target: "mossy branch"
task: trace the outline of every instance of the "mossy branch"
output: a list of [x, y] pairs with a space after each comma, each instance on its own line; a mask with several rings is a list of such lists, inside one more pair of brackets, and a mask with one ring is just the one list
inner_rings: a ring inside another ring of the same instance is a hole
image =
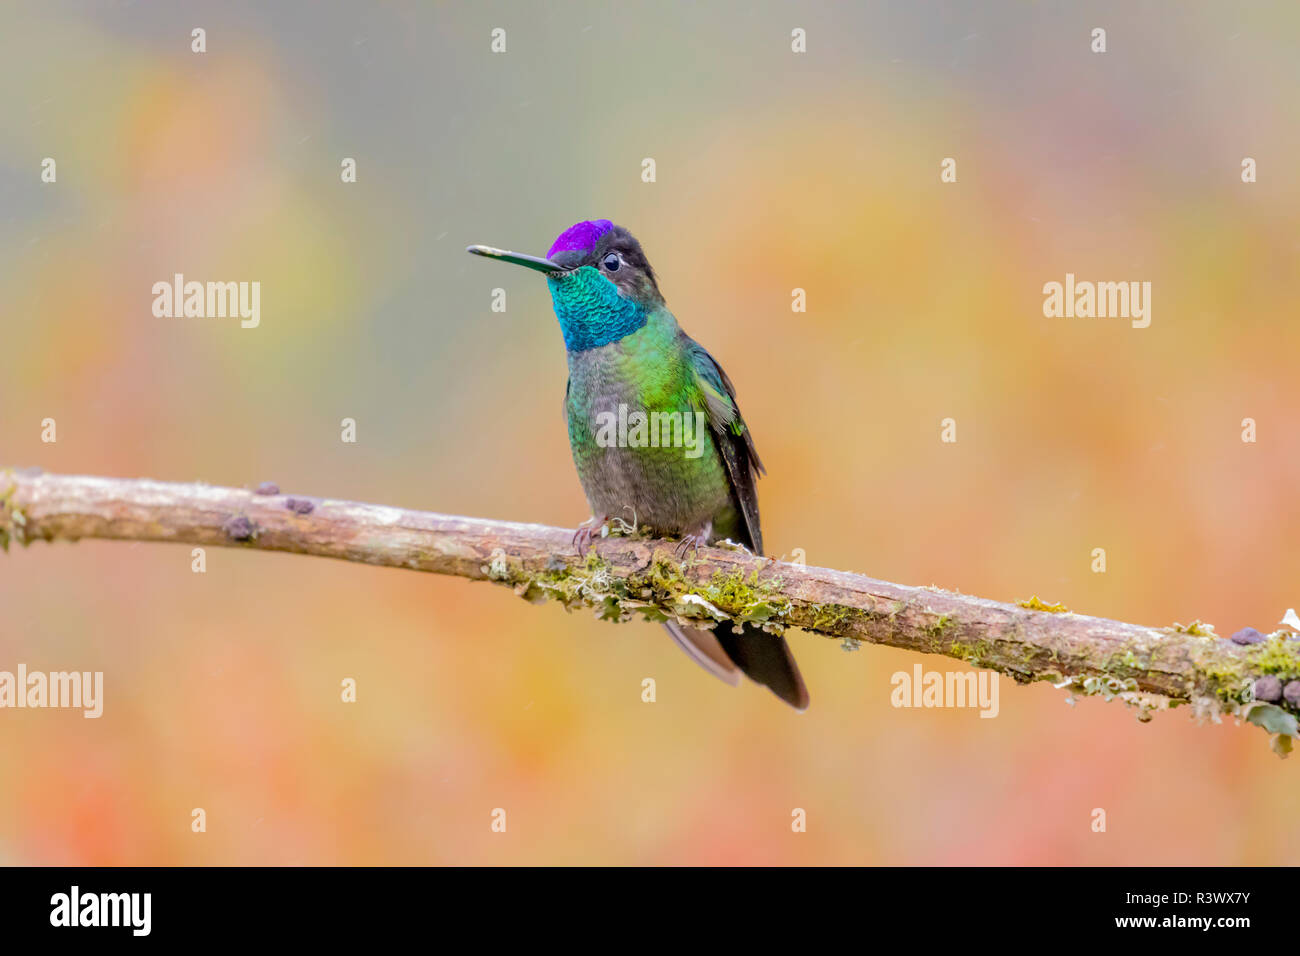
[[1271, 675], [1284, 683], [1300, 678], [1300, 642], [1283, 630], [1250, 647], [1223, 640], [1204, 624], [1155, 628], [1077, 614], [1035, 599], [1012, 605], [927, 587], [911, 587], [835, 570], [777, 561], [726, 548], [702, 548], [683, 565], [674, 555], [674, 542], [623, 535], [600, 538], [585, 557], [575, 554], [569, 529], [446, 515], [344, 501], [194, 484], [58, 475], [11, 469], [0, 472], [0, 544], [95, 538], [283, 551], [496, 582], [535, 602], [554, 598], [568, 607], [592, 607], [605, 619], [680, 617], [708, 625], [756, 621], [774, 632], [793, 627], [855, 645], [867, 642], [956, 658], [1025, 682], [1049, 680], [1080, 694], [1121, 698], [1146, 719], [1152, 710], [1189, 702], [1204, 717], [1231, 712], [1273, 732], [1275, 749], [1285, 753], [1297, 727], [1289, 696], [1275, 704], [1253, 700], [1254, 681]]

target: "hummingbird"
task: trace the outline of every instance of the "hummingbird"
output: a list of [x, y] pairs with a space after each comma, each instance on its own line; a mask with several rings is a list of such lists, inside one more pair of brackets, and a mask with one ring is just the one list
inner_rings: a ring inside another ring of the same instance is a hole
[[[660, 291], [657, 278], [638, 240], [627, 230], [604, 219], [582, 221], [562, 231], [543, 258], [480, 245], [468, 246], [468, 252], [538, 271], [545, 276], [566, 349], [568, 372], [564, 412], [574, 463], [593, 515], [573, 536], [579, 555], [585, 552], [595, 534], [611, 519], [681, 541], [677, 553], [725, 540], [763, 554], [755, 480], [765, 472], [737, 403], [734, 386], [720, 364], [680, 327]], [[713, 631], [670, 621], [663, 625], [676, 643], [704, 669], [735, 687], [742, 673], [800, 711], [808, 708], [809, 694], [784, 637], [746, 623], [738, 634], [728, 624]]]

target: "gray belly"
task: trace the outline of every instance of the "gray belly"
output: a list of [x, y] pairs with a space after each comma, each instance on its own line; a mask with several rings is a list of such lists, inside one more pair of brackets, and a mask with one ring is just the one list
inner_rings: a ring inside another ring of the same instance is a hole
[[729, 490], [722, 479], [720, 460], [710, 444], [707, 453], [709, 461], [684, 459], [679, 449], [597, 448], [579, 464], [579, 474], [593, 513], [617, 516], [647, 528], [673, 535], [698, 532], [709, 524], [724, 523], [731, 508]]
[[[680, 388], [653, 393], [630, 383], [636, 378], [627, 367], [618, 344], [584, 353], [572, 363], [566, 412], [574, 461], [593, 514], [615, 516], [646, 529], [673, 535], [699, 533], [712, 524], [715, 536], [736, 537], [738, 515], [734, 507], [729, 478], [706, 421], [683, 401]], [[638, 433], [631, 418], [633, 413], [671, 415]], [[620, 404], [624, 427], [610, 426], [620, 421]]]

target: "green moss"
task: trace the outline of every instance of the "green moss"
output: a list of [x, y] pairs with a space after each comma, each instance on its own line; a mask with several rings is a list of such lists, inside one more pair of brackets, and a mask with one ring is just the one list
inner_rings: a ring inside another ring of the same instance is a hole
[[[589, 605], [602, 620], [622, 621], [638, 614], [651, 621], [664, 621], [671, 617], [688, 618], [712, 626], [727, 620], [734, 625], [753, 624], [778, 633], [784, 628], [791, 606], [789, 600], [780, 595], [781, 579], [762, 579], [757, 569], [750, 571], [716, 572], [707, 584], [696, 584], [685, 577], [682, 567], [662, 554], [656, 554], [646, 571], [622, 577], [593, 550], [577, 568], [558, 561], [537, 572], [514, 566], [501, 555], [494, 555], [490, 563], [481, 567], [485, 578], [511, 586], [518, 595], [534, 603], [555, 599], [569, 608]], [[827, 626], [846, 620], [849, 609], [827, 607], [821, 620]]]
[[1120, 650], [1112, 653], [1106, 660], [1104, 671], [1109, 674], [1115, 674], [1126, 670], [1139, 671], [1144, 671], [1149, 668], [1149, 664], [1144, 662], [1132, 646], [1127, 646]]
[[660, 554], [655, 554], [646, 576], [647, 582], [652, 589], [664, 593], [674, 593], [687, 585], [680, 567]]
[[1175, 622], [1169, 629], [1180, 633], [1184, 633], [1193, 636], [1213, 638], [1217, 637], [1214, 626], [1198, 619], [1186, 625]]
[[[982, 639], [972, 644], [960, 642], [953, 642], [945, 648], [935, 647], [934, 653], [944, 653], [961, 659], [976, 667], [986, 667], [985, 662], [990, 655], [993, 649], [989, 642]], [[990, 668], [1003, 673], [1010, 672], [1004, 664]]]
[[532, 603], [539, 603], [548, 599], [557, 600], [567, 608], [578, 606], [593, 606], [600, 618], [618, 620], [625, 618], [624, 602], [630, 597], [627, 584], [615, 575], [612, 568], [592, 550], [586, 557], [581, 567], [573, 568], [563, 565], [532, 574], [509, 566], [508, 562], [502, 561], [489, 568], [489, 577], [513, 585], [515, 592]]
[[699, 587], [687, 586], [685, 593], [701, 597], [724, 613], [736, 624], [758, 624], [769, 630], [779, 631], [790, 612], [791, 602], [780, 594], [781, 578], [761, 580], [757, 568], [747, 575], [742, 571], [728, 573], [716, 572], [707, 586]]
[[701, 598], [733, 620], [739, 622], [760, 620], [765, 621], [778, 616], [783, 617], [789, 612], [790, 602], [780, 594], [781, 578], [762, 580], [757, 568], [747, 574], [741, 570], [730, 572], [715, 572], [707, 585], [697, 585], [687, 579], [680, 566], [657, 554], [645, 576], [633, 576], [628, 579], [631, 587], [646, 587], [653, 597], [669, 602], [688, 596]]
[[936, 640], [941, 639], [946, 630], [951, 627], [953, 623], [951, 617], [945, 614], [941, 614], [934, 623], [927, 627], [927, 633]]
[[1290, 639], [1286, 636], [1288, 632], [1276, 632], [1265, 642], [1251, 646], [1247, 656], [1255, 670], [1266, 675], [1274, 675], [1285, 680], [1300, 678], [1300, 641]]
[[13, 479], [12, 469], [7, 469], [3, 474], [9, 485], [0, 494], [0, 548], [7, 552], [11, 539], [22, 545], [28, 544], [25, 532], [27, 522], [25, 512], [12, 500], [17, 488], [17, 483]]
[[1018, 605], [1027, 609], [1041, 611], [1049, 613], [1070, 613], [1069, 608], [1062, 604], [1050, 604], [1043, 601], [1036, 595], [1032, 595], [1030, 599], [1017, 602]]
[[1242, 660], [1232, 659], [1216, 659], [1211, 661], [1197, 664], [1195, 670], [1204, 677], [1205, 689], [1219, 700], [1226, 703], [1240, 703], [1247, 686], [1250, 682], [1244, 673]]
[[715, 573], [703, 596], [724, 609], [742, 609], [760, 599], [758, 573], [755, 569], [747, 579], [743, 571], [736, 571], [729, 574]]
[[848, 623], [853, 616], [855, 609], [835, 604], [818, 604], [813, 607], [813, 619], [805, 626], [812, 630], [831, 634], [835, 634], [844, 629], [844, 625]]
[[1265, 642], [1250, 646], [1245, 653], [1235, 653], [1227, 648], [1221, 649], [1196, 661], [1195, 669], [1203, 678], [1206, 692], [1211, 693], [1220, 701], [1232, 705], [1240, 705], [1248, 702], [1254, 678], [1264, 675], [1274, 675], [1284, 682], [1300, 678], [1300, 641], [1289, 639], [1285, 631], [1273, 633]]

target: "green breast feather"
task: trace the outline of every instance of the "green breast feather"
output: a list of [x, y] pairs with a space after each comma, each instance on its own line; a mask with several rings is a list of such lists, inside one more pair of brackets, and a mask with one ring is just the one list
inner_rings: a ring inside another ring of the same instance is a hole
[[[641, 515], [663, 511], [669, 502], [676, 511], [668, 517], [685, 524], [705, 513], [715, 522], [715, 532], [761, 551], [762, 543], [754, 481], [760, 465], [727, 376], [707, 352], [681, 331], [667, 310], [656, 310], [641, 329], [601, 348], [570, 354], [570, 381], [565, 403], [568, 428], [576, 467], [596, 511], [604, 498], [618, 503], [630, 498], [642, 504]], [[689, 528], [669, 526], [663, 530], [681, 532]]]

